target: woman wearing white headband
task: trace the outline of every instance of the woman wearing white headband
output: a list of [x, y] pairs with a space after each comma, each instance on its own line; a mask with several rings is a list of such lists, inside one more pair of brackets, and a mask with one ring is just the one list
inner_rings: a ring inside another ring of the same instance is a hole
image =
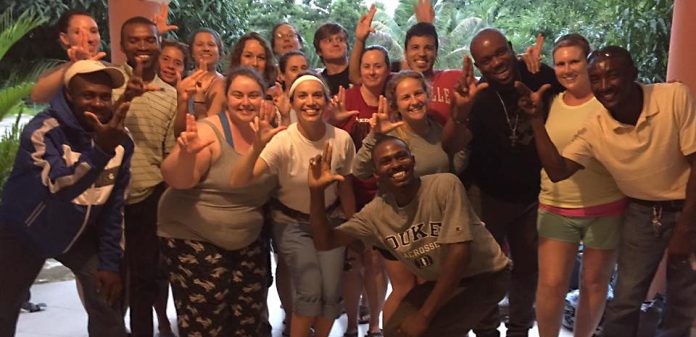
[[294, 299], [290, 333], [292, 337], [308, 336], [311, 326], [315, 328], [315, 336], [320, 337], [328, 336], [336, 316], [340, 315], [340, 281], [343, 265], [343, 248], [319, 252], [314, 247], [309, 226], [309, 192], [307, 180], [310, 159], [321, 153], [325, 146], [333, 146], [331, 166], [335, 174], [346, 176], [344, 180], [327, 189], [325, 207], [338, 219], [351, 217], [356, 209], [350, 176], [355, 149], [349, 134], [326, 123], [322, 117], [329, 103], [328, 88], [318, 75], [311, 73], [304, 73], [296, 79], [289, 91], [291, 104], [297, 115], [298, 121], [290, 125], [285, 132], [277, 133], [285, 127], [270, 128], [271, 116], [261, 116], [253, 123], [258, 133], [250, 154], [241, 164], [233, 169], [230, 182], [234, 186], [244, 186], [266, 172], [278, 175], [280, 185], [277, 200], [272, 203], [273, 238], [278, 246], [280, 256], [288, 266], [292, 277]]

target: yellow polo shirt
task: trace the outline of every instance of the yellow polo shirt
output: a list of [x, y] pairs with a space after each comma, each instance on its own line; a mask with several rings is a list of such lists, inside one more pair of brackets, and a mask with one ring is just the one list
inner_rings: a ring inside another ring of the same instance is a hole
[[656, 201], [685, 199], [687, 182], [691, 167], [685, 157], [696, 152], [696, 108], [692, 94], [685, 85], [678, 83], [662, 83], [651, 85], [641, 85], [644, 95], [643, 108], [635, 126], [621, 123], [615, 120], [607, 110], [603, 109], [589, 119], [573, 140], [563, 151], [563, 156], [586, 167], [594, 157], [610, 172], [621, 191], [626, 195], [633, 198]]

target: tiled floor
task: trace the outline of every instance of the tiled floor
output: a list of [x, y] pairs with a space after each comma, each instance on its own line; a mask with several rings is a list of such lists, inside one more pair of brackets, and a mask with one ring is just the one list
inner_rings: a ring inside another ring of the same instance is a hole
[[[87, 317], [78, 298], [74, 281], [59, 281], [35, 285], [32, 289], [32, 301], [45, 303], [49, 306], [45, 311], [34, 313], [22, 313], [19, 320], [16, 337], [87, 337], [86, 327]], [[281, 337], [282, 322], [283, 316], [275, 288], [271, 288], [269, 293], [270, 321], [274, 328], [273, 337]], [[344, 315], [337, 320], [331, 333], [331, 337], [341, 337], [345, 329], [346, 321], [346, 316]], [[173, 326], [175, 326], [175, 311], [171, 299], [168, 308], [168, 314]], [[563, 331], [559, 337], [572, 337], [571, 332]], [[360, 336], [364, 335], [367, 325], [360, 325]], [[537, 337], [536, 328], [529, 336]], [[692, 331], [691, 337], [696, 337], [696, 332]], [[501, 327], [500, 331], [504, 331], [504, 327]]]
[[[19, 319], [16, 337], [87, 337], [86, 327], [87, 317], [78, 298], [74, 280], [39, 284], [32, 286], [32, 301], [46, 303], [48, 307], [45, 311], [34, 313], [22, 313]], [[270, 321], [274, 328], [273, 337], [281, 337], [283, 315], [274, 286], [269, 293]], [[342, 315], [336, 322], [331, 333], [331, 337], [342, 337], [345, 330], [346, 324], [346, 316]], [[168, 313], [173, 326], [175, 326], [175, 310], [170, 298]], [[359, 336], [363, 336], [366, 332], [367, 325], [360, 325]], [[560, 337], [571, 337], [571, 333], [564, 331]], [[531, 336], [538, 336], [535, 329]], [[505, 331], [503, 326], [500, 331]]]

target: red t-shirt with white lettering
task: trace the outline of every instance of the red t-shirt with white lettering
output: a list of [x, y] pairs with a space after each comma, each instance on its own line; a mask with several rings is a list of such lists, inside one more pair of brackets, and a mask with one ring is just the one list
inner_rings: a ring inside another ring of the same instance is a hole
[[429, 112], [435, 121], [444, 126], [450, 115], [451, 101], [453, 94], [454, 87], [457, 81], [463, 74], [463, 70], [434, 70], [430, 80], [431, 84], [431, 101], [428, 107]]

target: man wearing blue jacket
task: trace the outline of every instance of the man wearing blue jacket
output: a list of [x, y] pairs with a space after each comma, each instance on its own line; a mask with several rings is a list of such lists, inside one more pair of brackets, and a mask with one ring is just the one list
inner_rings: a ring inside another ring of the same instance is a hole
[[119, 271], [122, 253], [121, 244], [124, 198], [130, 176], [129, 169], [134, 146], [123, 124], [130, 103], [121, 103], [115, 108], [112, 102], [112, 89], [122, 86], [125, 80], [121, 72], [98, 61], [86, 60], [76, 62], [66, 70], [63, 90], [52, 99], [49, 107], [31, 120], [24, 128], [13, 170], [5, 186], [0, 207], [0, 265], [3, 272], [0, 276], [0, 337], [14, 336], [20, 307], [25, 295], [48, 257], [55, 258], [73, 271], [83, 288], [85, 308], [89, 316], [89, 336], [109, 337], [113, 336], [124, 337], [126, 333], [118, 300], [122, 287]]

